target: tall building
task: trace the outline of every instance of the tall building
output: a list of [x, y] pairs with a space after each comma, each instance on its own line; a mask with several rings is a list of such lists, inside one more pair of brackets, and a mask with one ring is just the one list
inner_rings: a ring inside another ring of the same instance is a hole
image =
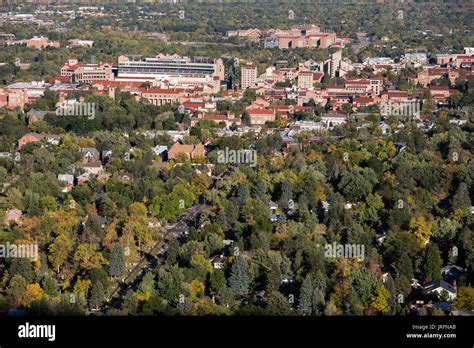
[[301, 88], [311, 89], [313, 86], [313, 78], [314, 72], [310, 71], [300, 71], [298, 75], [298, 87]]
[[325, 61], [324, 68], [324, 72], [329, 75], [332, 78], [337, 76], [337, 73], [341, 66], [342, 58], [342, 51], [340, 50], [330, 55], [329, 59]]
[[257, 79], [257, 67], [251, 64], [247, 64], [241, 67], [241, 89], [244, 90], [250, 87], [251, 87], [255, 86]]

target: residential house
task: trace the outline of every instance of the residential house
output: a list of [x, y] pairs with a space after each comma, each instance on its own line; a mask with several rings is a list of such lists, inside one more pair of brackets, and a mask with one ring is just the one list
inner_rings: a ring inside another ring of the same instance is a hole
[[20, 151], [23, 147], [24, 146], [29, 143], [41, 141], [43, 138], [44, 137], [40, 134], [32, 132], [30, 132], [21, 137], [18, 141], [18, 148]]
[[168, 160], [176, 160], [180, 154], [184, 154], [189, 160], [194, 160], [199, 157], [203, 157], [205, 153], [205, 149], [203, 144], [191, 145], [181, 144], [177, 142], [171, 146], [168, 152]]
[[425, 286], [422, 292], [425, 295], [434, 295], [438, 297], [439, 298], [443, 296], [443, 294], [447, 294], [448, 300], [450, 301], [454, 300], [457, 296], [457, 292], [455, 287], [443, 280], [436, 280], [431, 282], [426, 286]]
[[100, 155], [98, 150], [94, 148], [82, 148], [81, 147], [80, 152], [82, 163], [99, 162], [100, 160]]
[[14, 222], [15, 223], [21, 218], [23, 214], [21, 210], [15, 209], [8, 209], [5, 216], [5, 221], [6, 223], [10, 223]]
[[74, 176], [69, 174], [59, 174], [58, 177], [59, 183], [60, 181], [60, 186], [62, 187], [61, 191], [65, 193], [70, 192], [72, 189], [74, 185]]
[[211, 258], [210, 260], [212, 264], [214, 269], [223, 269], [224, 267], [224, 263], [226, 259], [224, 255], [223, 254], [221, 255], [217, 255]]
[[96, 175], [102, 173], [103, 169], [102, 163], [99, 161], [91, 161], [86, 163], [85, 164], [84, 162], [82, 166], [86, 172], [86, 173]]
[[119, 176], [120, 181], [125, 182], [130, 182], [134, 180], [134, 174], [129, 172], [121, 172]]
[[51, 134], [53, 135], [46, 136], [46, 138], [45, 139], [48, 144], [55, 145], [55, 146], [59, 145], [61, 138], [60, 136], [56, 134]]
[[33, 123], [44, 119], [44, 118], [48, 113], [52, 113], [52, 111], [41, 111], [32, 109], [27, 113], [28, 119], [28, 124], [33, 124]]

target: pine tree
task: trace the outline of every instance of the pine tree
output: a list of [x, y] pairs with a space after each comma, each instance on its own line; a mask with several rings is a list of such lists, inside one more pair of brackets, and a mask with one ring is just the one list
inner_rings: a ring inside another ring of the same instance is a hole
[[111, 250], [109, 268], [109, 275], [112, 277], [116, 277], [123, 276], [125, 273], [125, 256], [124, 251], [122, 247], [119, 243], [115, 243], [112, 248]]
[[423, 265], [423, 269], [425, 278], [428, 278], [434, 280], [439, 280], [441, 277], [441, 268], [442, 262], [439, 249], [436, 244], [430, 243], [426, 251], [425, 261]]
[[128, 292], [124, 299], [123, 307], [121, 308], [125, 309], [128, 315], [133, 315], [137, 314], [138, 305], [138, 301], [136, 295], [132, 292], [134, 291], [129, 291], [131, 292]]
[[105, 290], [103, 284], [99, 281], [94, 284], [92, 288], [90, 297], [89, 302], [91, 308], [98, 309], [103, 303], [105, 299]]
[[308, 274], [304, 280], [300, 292], [299, 304], [298, 308], [303, 311], [307, 315], [319, 315], [324, 311], [325, 300], [326, 284], [323, 278], [318, 277], [314, 279]]
[[409, 279], [412, 279], [414, 275], [413, 267], [412, 262], [410, 258], [406, 252], [404, 252], [400, 257], [396, 264], [396, 267], [400, 276], [401, 274]]
[[452, 206], [454, 210], [463, 208], [467, 208], [471, 206], [471, 202], [470, 198], [468, 185], [464, 182], [462, 182], [459, 186], [457, 191], [453, 198], [452, 205]]
[[43, 279], [43, 287], [45, 292], [50, 296], [56, 296], [58, 293], [58, 284], [56, 280], [54, 278], [50, 277], [47, 277]]
[[245, 261], [242, 256], [238, 256], [235, 262], [231, 268], [231, 274], [229, 280], [229, 285], [235, 296], [244, 296], [248, 294], [249, 290], [250, 283], [250, 279], [248, 274], [247, 265]]
[[278, 316], [290, 315], [292, 313], [288, 298], [287, 298], [282, 294], [278, 291], [273, 291], [269, 294], [267, 306], [266, 310], [269, 315]]
[[312, 281], [310, 275], [307, 275], [304, 280], [302, 285], [300, 289], [300, 294], [298, 308], [306, 315], [311, 315], [312, 313], [312, 294], [313, 290]]
[[279, 265], [274, 262], [271, 262], [270, 268], [267, 274], [267, 290], [268, 292], [276, 290], [278, 290], [280, 286], [282, 277], [281, 272]]
[[27, 282], [27, 283], [31, 283], [34, 279], [35, 275], [32, 265], [28, 258], [20, 257], [18, 258], [12, 258], [10, 269], [10, 273], [11, 277], [12, 277], [18, 274], [22, 276]]

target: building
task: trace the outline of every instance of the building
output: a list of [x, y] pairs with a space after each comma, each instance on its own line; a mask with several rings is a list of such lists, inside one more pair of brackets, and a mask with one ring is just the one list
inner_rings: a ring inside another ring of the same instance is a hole
[[245, 111], [248, 115], [250, 119], [251, 124], [254, 125], [263, 125], [267, 122], [271, 122], [275, 120], [276, 116], [275, 110], [273, 109], [267, 110], [253, 109], [249, 109]]
[[309, 89], [313, 88], [313, 84], [314, 72], [310, 71], [300, 71], [298, 75], [298, 87], [300, 88], [304, 88]]
[[25, 145], [29, 143], [41, 141], [43, 138], [43, 136], [41, 134], [30, 132], [21, 137], [18, 141], [18, 149], [21, 150]]
[[80, 154], [82, 163], [86, 164], [87, 163], [97, 162], [100, 161], [100, 155], [99, 151], [95, 148], [82, 148], [79, 150]]
[[178, 102], [180, 98], [185, 96], [184, 90], [177, 90], [157, 88], [148, 88], [146, 89], [140, 89], [140, 95], [141, 99], [146, 100], [150, 103], [154, 105], [158, 105], [171, 104]]
[[95, 81], [108, 81], [113, 78], [112, 69], [112, 64], [108, 63], [90, 64], [78, 64], [78, 60], [74, 58], [70, 58], [67, 63], [61, 67], [61, 76], [65, 76], [69, 77], [71, 82], [78, 83], [87, 83], [91, 84]]
[[347, 121], [347, 116], [343, 114], [335, 114], [329, 113], [321, 116], [321, 121], [326, 127], [326, 128], [330, 129], [336, 126], [344, 125]]
[[457, 296], [457, 292], [455, 287], [443, 280], [437, 280], [429, 283], [422, 291], [424, 295], [434, 295], [439, 298], [443, 296], [443, 294], [447, 294], [447, 299], [450, 301], [454, 300]]
[[36, 36], [30, 39], [26, 40], [25, 41], [26, 47], [31, 48], [39, 49], [43, 49], [47, 47], [59, 48], [60, 47], [60, 43], [56, 41], [51, 41], [46, 37], [36, 37]]
[[245, 65], [241, 67], [241, 89], [244, 90], [255, 86], [257, 81], [257, 69], [256, 65], [248, 64]]
[[17, 209], [9, 209], [6, 213], [5, 215], [4, 222], [9, 224], [10, 223], [15, 223], [21, 218], [23, 214], [22, 211], [21, 211]]
[[68, 46], [69, 48], [78, 47], [92, 47], [94, 42], [93, 40], [84, 40], [76, 39], [72, 39], [68, 41]]
[[66, 193], [71, 191], [74, 185], [74, 176], [70, 174], [59, 174], [58, 177], [58, 181], [60, 182], [61, 190], [62, 192]]
[[295, 25], [289, 30], [275, 30], [274, 34], [278, 40], [278, 47], [281, 49], [312, 47], [317, 48], [327, 48], [337, 43], [336, 34], [332, 32], [324, 32], [316, 25], [303, 26], [299, 25]]
[[334, 77], [338, 76], [337, 74], [341, 67], [342, 57], [342, 50], [340, 50], [330, 55], [329, 59], [324, 62], [324, 72], [332, 77]]
[[35, 122], [43, 120], [45, 116], [50, 112], [48, 111], [41, 111], [32, 109], [27, 113], [28, 119], [28, 124], [31, 124]]
[[205, 120], [217, 122], [215, 123], [220, 124], [225, 124], [225, 127], [228, 128], [234, 124], [237, 126], [241, 126], [241, 119], [234, 116], [236, 115], [230, 112], [226, 114], [209, 114], [201, 112], [198, 112], [196, 116], [191, 118], [191, 126], [193, 127], [198, 123], [201, 121], [205, 121]]
[[176, 85], [180, 84], [193, 86], [208, 83], [217, 83], [220, 89], [220, 83], [224, 78], [224, 65], [222, 59], [215, 59], [213, 63], [194, 61], [187, 57], [182, 57], [178, 55], [166, 55], [160, 54], [155, 57], [141, 60], [132, 60], [125, 56], [120, 56], [118, 60], [116, 79], [126, 81], [153, 81], [166, 80]]
[[203, 157], [205, 153], [204, 144], [191, 145], [181, 144], [177, 142], [171, 146], [168, 152], [168, 160], [174, 160], [178, 159], [181, 154], [183, 154], [190, 160], [194, 160], [200, 157]]

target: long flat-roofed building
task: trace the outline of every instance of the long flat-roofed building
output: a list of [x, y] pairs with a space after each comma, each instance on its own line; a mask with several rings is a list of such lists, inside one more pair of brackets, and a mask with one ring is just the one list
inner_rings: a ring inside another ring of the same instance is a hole
[[117, 78], [121, 80], [129, 80], [150, 81], [164, 79], [174, 82], [177, 84], [197, 85], [214, 81], [220, 81], [224, 79], [224, 66], [221, 58], [215, 59], [213, 63], [205, 62], [196, 62], [187, 57], [183, 57], [176, 55], [164, 55], [160, 54], [153, 58], [147, 58], [140, 60], [132, 60], [125, 56], [120, 56], [118, 60], [117, 73]]

